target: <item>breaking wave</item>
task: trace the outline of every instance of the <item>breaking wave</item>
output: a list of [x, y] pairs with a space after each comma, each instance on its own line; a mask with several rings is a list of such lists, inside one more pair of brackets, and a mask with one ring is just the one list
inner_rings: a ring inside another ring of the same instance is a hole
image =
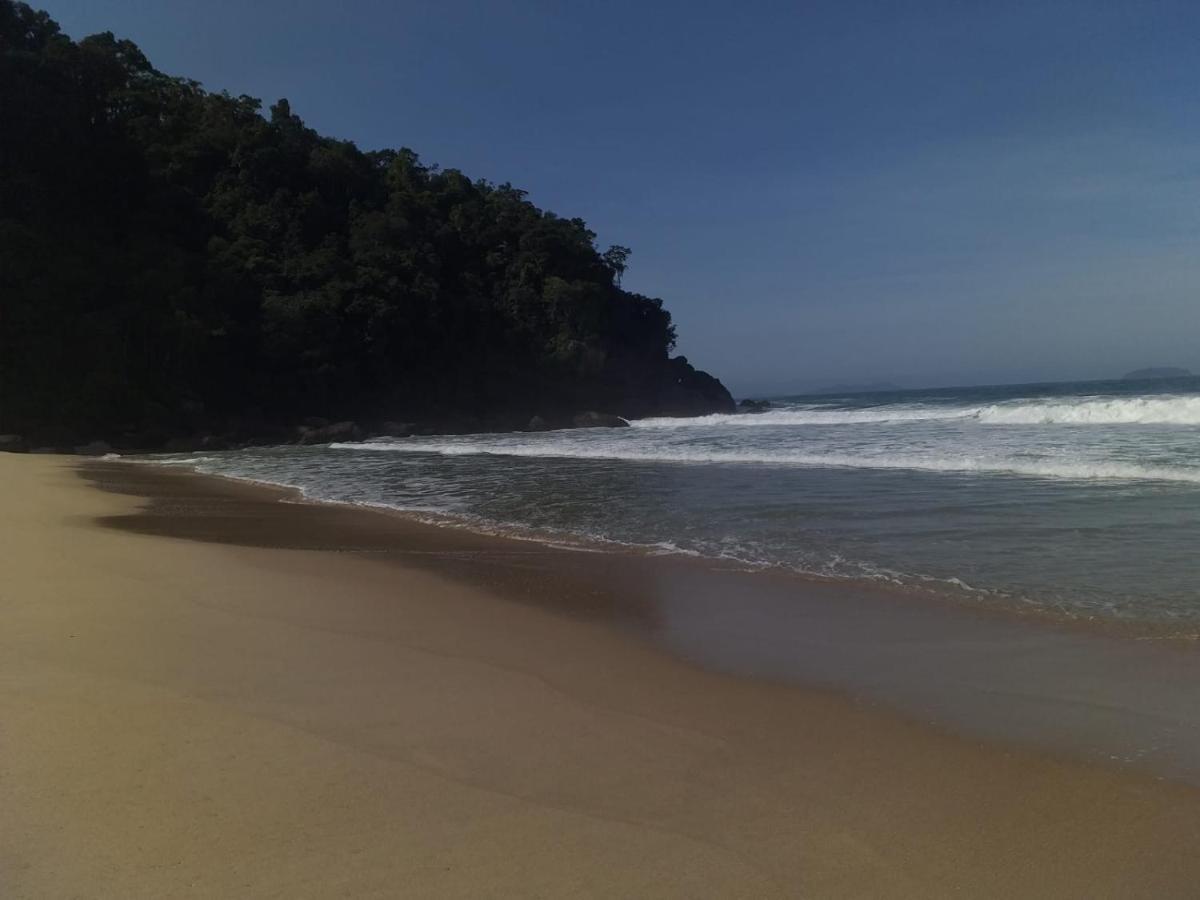
[[866, 454], [808, 453], [767, 449], [723, 450], [675, 447], [648, 448], [547, 441], [501, 441], [487, 442], [476, 439], [469, 442], [441, 442], [437, 441], [338, 443], [329, 445], [334, 450], [434, 454], [446, 456], [494, 456], [694, 464], [712, 463], [862, 469], [895, 469], [955, 473], [992, 473], [1051, 479], [1149, 481], [1200, 483], [1200, 468], [1105, 461], [1036, 460], [1005, 457], [932, 456], [925, 454]]
[[764, 413], [634, 421], [633, 427], [524, 433], [415, 436], [326, 445], [269, 447], [155, 458], [237, 478], [293, 486], [312, 499], [386, 507], [431, 523], [504, 534], [579, 549], [631, 547], [640, 553], [687, 554], [747, 568], [779, 567], [828, 578], [891, 582], [914, 590], [1085, 615], [1199, 622], [1194, 551], [1200, 531], [1200, 378], [1185, 388], [1104, 383], [944, 389], [873, 396], [792, 398]]
[[1108, 425], [1139, 424], [1200, 426], [1200, 395], [1126, 398], [1083, 397], [1066, 400], [1024, 400], [977, 406], [960, 406], [900, 404], [858, 409], [843, 409], [817, 406], [785, 407], [755, 414], [720, 414], [691, 418], [650, 418], [632, 421], [632, 426], [640, 428], [686, 428], [724, 426], [764, 427], [768, 426], [838, 425], [945, 420], [970, 420], [989, 425]]

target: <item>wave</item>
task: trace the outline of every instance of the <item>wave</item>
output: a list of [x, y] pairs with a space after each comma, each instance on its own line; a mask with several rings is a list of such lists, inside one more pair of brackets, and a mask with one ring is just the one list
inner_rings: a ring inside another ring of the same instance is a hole
[[1200, 396], [1174, 396], [1167, 397], [1109, 398], [1096, 397], [1070, 401], [1048, 401], [1037, 403], [998, 404], [981, 409], [975, 418], [987, 424], [1037, 424], [1097, 425], [1123, 424], [1200, 425]]
[[1084, 397], [1071, 400], [1041, 401], [1022, 400], [977, 406], [959, 406], [904, 404], [857, 409], [809, 406], [805, 407], [786, 407], [753, 414], [719, 414], [690, 418], [650, 418], [631, 421], [634, 427], [659, 429], [731, 426], [742, 427], [870, 424], [876, 423], [951, 420], [975, 421], [987, 425], [1108, 425], [1141, 424], [1200, 426], [1200, 396], [1126, 398]]
[[854, 410], [812, 407], [798, 408], [790, 407], [758, 413], [730, 414], [716, 414], [686, 418], [657, 417], [629, 421], [632, 427], [639, 428], [677, 428], [735, 426], [757, 427], [766, 426], [859, 424], [904, 421], [963, 419], [971, 418], [978, 410], [974, 408], [904, 406], [898, 405]]
[[700, 448], [638, 448], [546, 442], [412, 442], [398, 443], [379, 441], [359, 443], [335, 443], [328, 446], [335, 450], [435, 454], [445, 456], [495, 456], [692, 464], [714, 463], [823, 468], [892, 469], [955, 473], [999, 474], [1051, 479], [1185, 482], [1200, 484], [1200, 468], [1101, 461], [1030, 460], [1005, 457], [932, 456], [923, 454], [855, 455], [831, 453], [819, 454], [757, 449], [737, 450], [711, 450]]

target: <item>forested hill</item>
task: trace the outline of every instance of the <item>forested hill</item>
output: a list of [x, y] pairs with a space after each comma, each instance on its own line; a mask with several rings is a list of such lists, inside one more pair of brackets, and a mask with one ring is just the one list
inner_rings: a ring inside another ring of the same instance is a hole
[[633, 416], [732, 410], [732, 400], [719, 382], [671, 354], [676, 334], [662, 301], [620, 289], [628, 249], [599, 250], [584, 222], [540, 210], [520, 190], [425, 165], [408, 149], [365, 152], [312, 131], [282, 99], [263, 114], [258, 99], [206, 92], [194, 81], [162, 74], [134, 44], [105, 33], [72, 42], [44, 12], [0, 0], [0, 430], [51, 442], [93, 438], [150, 446], [173, 435], [227, 432], [257, 439], [305, 419], [407, 420], [460, 429], [522, 427], [534, 414], [553, 422], [584, 410]]

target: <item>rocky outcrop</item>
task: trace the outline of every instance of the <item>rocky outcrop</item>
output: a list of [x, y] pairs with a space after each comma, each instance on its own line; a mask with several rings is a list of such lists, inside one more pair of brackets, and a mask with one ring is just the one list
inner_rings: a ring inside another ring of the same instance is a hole
[[652, 396], [652, 408], [643, 415], [685, 417], [721, 413], [732, 413], [736, 411], [736, 405], [732, 396], [719, 380], [706, 372], [694, 368], [684, 356], [678, 356], [668, 361], [664, 371], [660, 373]]
[[95, 456], [102, 456], [113, 452], [113, 446], [106, 442], [101, 440], [95, 440], [85, 444], [76, 446], [73, 451], [78, 455]]
[[232, 442], [227, 436], [207, 434], [201, 437], [197, 449], [208, 451], [218, 451], [227, 450], [232, 447]]
[[593, 411], [588, 411], [574, 415], [571, 422], [573, 428], [620, 427], [629, 427], [629, 422], [619, 416]]
[[362, 438], [362, 433], [357, 424], [351, 421], [344, 421], [331, 424], [314, 426], [306, 425], [299, 426], [296, 430], [297, 442], [306, 445], [358, 440]]
[[683, 417], [736, 411], [736, 403], [719, 380], [694, 368], [684, 356], [647, 363], [615, 358], [580, 383], [559, 385], [552, 383], [493, 398], [468, 410], [415, 408], [393, 405], [386, 411], [397, 418], [385, 420], [373, 418], [369, 407], [343, 411], [371, 424], [365, 429], [349, 418], [337, 421], [311, 415], [293, 427], [256, 409], [230, 418], [200, 415], [180, 419], [175, 427], [133, 428], [123, 425], [101, 433], [105, 439], [74, 445], [97, 432], [78, 434], [55, 432], [0, 436], [0, 451], [52, 445], [83, 454], [161, 452], [188, 453], [293, 443], [312, 445], [361, 440], [369, 435], [399, 438], [430, 435], [520, 431], [535, 432], [569, 428], [626, 427], [629, 419], [659, 416]]
[[0, 435], [0, 452], [12, 452], [16, 453], [27, 452], [29, 448], [26, 442], [22, 436], [13, 434]]
[[379, 436], [392, 437], [409, 437], [418, 433], [420, 426], [415, 423], [408, 422], [384, 421], [380, 426], [376, 433]]
[[748, 398], [742, 400], [738, 405], [738, 410], [743, 413], [760, 413], [765, 412], [771, 408], [772, 404], [766, 400], [757, 400]]

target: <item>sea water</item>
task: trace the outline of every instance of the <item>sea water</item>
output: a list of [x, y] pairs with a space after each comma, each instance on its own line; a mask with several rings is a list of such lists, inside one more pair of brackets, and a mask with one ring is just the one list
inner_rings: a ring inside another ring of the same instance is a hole
[[298, 487], [311, 498], [391, 507], [442, 522], [595, 548], [627, 546], [645, 552], [690, 554], [750, 568], [785, 569], [823, 578], [879, 582], [981, 602], [1039, 608], [1072, 616], [1200, 624], [1200, 378], [1150, 382], [1085, 382], [778, 398], [767, 413], [634, 420], [629, 428], [379, 439], [317, 446], [264, 448], [159, 459], [191, 464], [201, 471]]

